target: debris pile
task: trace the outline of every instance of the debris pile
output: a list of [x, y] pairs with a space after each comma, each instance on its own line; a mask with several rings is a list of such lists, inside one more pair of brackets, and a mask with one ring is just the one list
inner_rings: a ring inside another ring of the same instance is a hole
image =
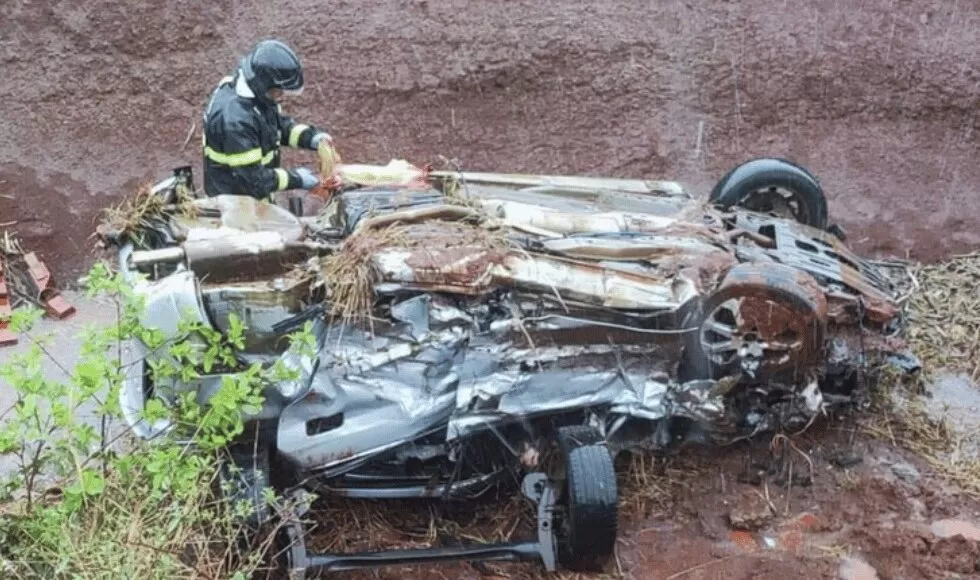
[[126, 240], [134, 244], [135, 249], [151, 249], [174, 243], [174, 236], [168, 225], [174, 216], [191, 219], [200, 217], [198, 210], [194, 203], [194, 196], [185, 183], [176, 181], [171, 194], [155, 192], [152, 184], [143, 184], [118, 204], [104, 209], [94, 235], [97, 241], [97, 247], [104, 249], [110, 246], [119, 244], [121, 240]]
[[0, 346], [9, 346], [18, 343], [17, 336], [10, 330], [8, 318], [14, 308], [27, 304], [33, 305], [44, 310], [48, 316], [60, 320], [72, 316], [76, 309], [66, 301], [54, 284], [54, 279], [46, 265], [32, 252], [25, 252], [16, 238], [5, 232], [0, 239]]

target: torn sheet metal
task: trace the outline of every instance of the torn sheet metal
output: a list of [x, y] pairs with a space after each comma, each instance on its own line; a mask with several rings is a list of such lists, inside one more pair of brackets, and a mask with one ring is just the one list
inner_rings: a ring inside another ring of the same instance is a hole
[[568, 260], [537, 254], [487, 250], [485, 246], [463, 245], [441, 249], [424, 245], [417, 248], [384, 248], [372, 256], [372, 262], [382, 281], [425, 290], [434, 288], [453, 289], [460, 293], [478, 295], [499, 288], [508, 288], [554, 296], [594, 306], [635, 310], [671, 311], [698, 294], [693, 282], [682, 278], [667, 280], [653, 276], [605, 267], [593, 263]]
[[729, 255], [730, 251], [715, 244], [709, 243], [694, 237], [662, 236], [649, 235], [621, 236], [604, 235], [600, 237], [572, 237], [542, 241], [541, 246], [547, 251], [571, 258], [628, 261], [642, 260], [647, 261], [656, 261], [672, 255], [688, 255], [701, 257], [718, 253]]
[[279, 450], [311, 471], [327, 470], [342, 463], [346, 469], [357, 463], [358, 458], [395, 446], [445, 424], [455, 407], [457, 385], [461, 374], [476, 373], [489, 362], [475, 357], [467, 361], [464, 343], [469, 334], [454, 326], [431, 334], [424, 341], [396, 340], [340, 325], [329, 328], [325, 338], [319, 369], [314, 377], [310, 393], [284, 410], [279, 423]]
[[621, 212], [584, 213], [555, 211], [541, 206], [511, 201], [491, 200], [482, 200], [483, 208], [487, 214], [499, 220], [501, 224], [509, 227], [526, 226], [564, 235], [580, 233], [635, 232], [658, 232], [676, 223], [676, 219], [649, 214], [630, 214]]
[[216, 328], [226, 334], [231, 326], [231, 317], [235, 316], [245, 327], [245, 351], [251, 353], [271, 353], [281, 350], [281, 337], [275, 327], [284, 320], [300, 313], [307, 305], [310, 282], [309, 276], [300, 271], [293, 271], [279, 277], [253, 282], [238, 282], [207, 284], [201, 286], [202, 301]]
[[[381, 448], [397, 446], [435, 428], [447, 425], [453, 438], [498, 422], [573, 409], [612, 405], [614, 411], [646, 419], [663, 418], [668, 407], [688, 404], [683, 397], [669, 398], [675, 388], [657, 368], [648, 346], [594, 345], [545, 350], [513, 349], [489, 332], [479, 332], [469, 325], [431, 328], [427, 322], [445, 317], [432, 313], [443, 308], [425, 300], [411, 300], [397, 311], [413, 334], [423, 339], [394, 338], [398, 330], [375, 335], [340, 325], [329, 327], [319, 367], [309, 394], [283, 411], [279, 429], [279, 451], [321, 475], [355, 467], [359, 457], [375, 454]], [[712, 413], [703, 408], [697, 411], [702, 417]], [[620, 359], [621, 368], [608, 363]], [[428, 314], [421, 312], [424, 306], [431, 308]]]

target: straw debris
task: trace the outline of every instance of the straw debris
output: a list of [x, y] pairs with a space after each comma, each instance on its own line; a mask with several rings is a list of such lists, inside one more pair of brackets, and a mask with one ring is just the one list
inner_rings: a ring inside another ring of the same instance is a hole
[[31, 304], [37, 307], [42, 307], [40, 296], [36, 295], [35, 289], [32, 283], [25, 258], [25, 252], [18, 239], [5, 230], [0, 240], [0, 271], [7, 286], [12, 309], [27, 304]]
[[873, 436], [912, 451], [923, 458], [939, 475], [967, 494], [980, 498], [980, 432], [964, 432], [952, 424], [945, 415], [930, 410], [927, 404], [929, 380], [940, 372], [965, 373], [976, 385], [980, 372], [980, 253], [956, 257], [943, 263], [920, 266], [915, 273], [921, 289], [910, 298], [908, 341], [923, 363], [924, 375], [903, 381], [893, 376], [883, 375], [872, 402], [872, 411], [863, 429]]
[[145, 184], [120, 203], [104, 210], [102, 219], [96, 231], [98, 235], [106, 237], [132, 238], [137, 245], [141, 245], [143, 240], [142, 232], [158, 227], [160, 221], [164, 220], [167, 212], [193, 219], [197, 217], [198, 211], [193, 202], [193, 196], [182, 188], [178, 188], [176, 203], [167, 205], [163, 197], [152, 193], [152, 184]]
[[347, 324], [366, 321], [371, 322], [374, 303], [374, 286], [381, 281], [373, 265], [373, 257], [383, 250], [395, 248], [409, 250], [424, 248], [431, 250], [448, 248], [462, 245], [482, 247], [488, 250], [496, 250], [515, 247], [503, 231], [486, 227], [484, 222], [451, 222], [432, 220], [419, 223], [407, 223], [395, 222], [382, 227], [362, 228], [347, 238], [339, 250], [321, 259], [320, 266], [322, 276], [328, 289], [327, 299], [331, 302], [329, 317]]
[[975, 384], [980, 378], [980, 295], [977, 291], [980, 280], [980, 253], [956, 257], [940, 264], [920, 266], [915, 274], [921, 285], [920, 291], [912, 295], [909, 304], [909, 340], [928, 373], [945, 369], [966, 373]]
[[370, 230], [356, 233], [347, 238], [339, 251], [324, 257], [320, 264], [322, 276], [329, 290], [328, 296], [331, 303], [330, 316], [335, 319], [339, 318], [346, 324], [353, 323], [362, 319], [370, 319], [373, 302], [373, 287], [377, 280], [370, 258], [383, 248], [392, 246], [407, 247], [408, 241], [396, 225], [380, 230]]

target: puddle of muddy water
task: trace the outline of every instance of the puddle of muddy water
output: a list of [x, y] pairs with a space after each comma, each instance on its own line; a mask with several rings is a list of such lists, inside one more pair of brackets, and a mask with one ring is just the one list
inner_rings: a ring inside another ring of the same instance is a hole
[[980, 427], [980, 390], [969, 377], [963, 374], [947, 373], [939, 373], [929, 386], [930, 398], [927, 405], [927, 410], [937, 418], [943, 415], [956, 426], [966, 431], [972, 431]]
[[928, 387], [929, 396], [926, 400], [926, 412], [935, 420], [945, 419], [958, 437], [956, 453], [960, 455], [959, 459], [980, 457], [980, 389], [967, 375], [946, 372], [937, 374]]

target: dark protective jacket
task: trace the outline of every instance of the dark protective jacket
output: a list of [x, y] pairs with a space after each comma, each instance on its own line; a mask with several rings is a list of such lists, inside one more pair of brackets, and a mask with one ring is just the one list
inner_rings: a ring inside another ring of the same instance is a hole
[[210, 196], [225, 194], [247, 195], [260, 199], [268, 198], [272, 192], [300, 188], [301, 180], [295, 171], [280, 168], [280, 146], [311, 149], [312, 137], [321, 130], [312, 125], [299, 123], [282, 113], [281, 105], [256, 98], [239, 71], [235, 75], [223, 78], [213, 93], [204, 114], [203, 141], [204, 185], [206, 193]]

